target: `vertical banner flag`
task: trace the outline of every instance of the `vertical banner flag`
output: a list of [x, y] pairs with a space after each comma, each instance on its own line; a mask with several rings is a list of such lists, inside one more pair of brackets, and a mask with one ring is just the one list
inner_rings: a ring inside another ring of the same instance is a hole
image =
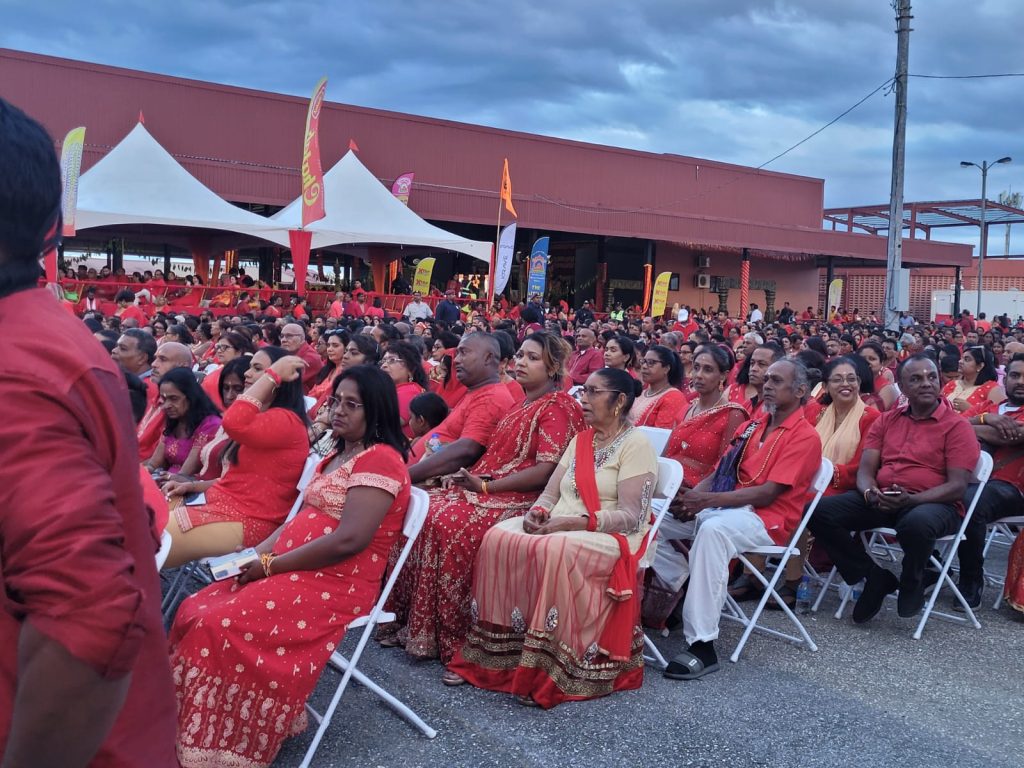
[[665, 312], [671, 272], [662, 272], [658, 276], [654, 283], [652, 304], [651, 317], [655, 319], [661, 318]]
[[512, 188], [509, 171], [508, 159], [505, 157], [504, 161], [500, 192], [500, 198], [504, 203], [505, 208], [514, 216], [517, 217], [517, 214], [512, 202]]
[[289, 230], [289, 237], [293, 266], [295, 275], [294, 290], [301, 296], [305, 296], [306, 280], [310, 256], [312, 233], [305, 230]]
[[749, 306], [750, 261], [744, 260], [741, 264], [740, 293], [740, 310], [737, 317], [741, 319], [746, 318]]
[[541, 237], [535, 243], [531, 252], [527, 296], [531, 297], [537, 295], [543, 298], [546, 284], [546, 272], [548, 259], [549, 237]]
[[406, 206], [408, 203], [415, 174], [411, 172], [401, 174], [395, 181], [392, 188], [392, 194]]
[[644, 274], [642, 304], [642, 313], [646, 314], [650, 305], [652, 293], [652, 279], [653, 264], [643, 264]]
[[319, 119], [326, 92], [327, 78], [323, 77], [318, 83], [312, 95], [308, 109], [304, 138], [301, 168], [302, 186], [302, 209], [301, 226], [305, 227], [314, 221], [324, 218], [325, 212], [323, 193], [323, 173], [321, 163], [319, 143]]
[[494, 294], [500, 294], [508, 284], [512, 268], [517, 224], [514, 222], [505, 227], [499, 238], [496, 261], [496, 268], [494, 284]]
[[61, 206], [63, 221], [63, 236], [67, 237], [74, 236], [76, 232], [75, 226], [78, 190], [78, 185], [86, 128], [78, 127], [69, 131], [64, 140], [62, 147], [60, 162], [62, 189], [62, 197]]
[[436, 259], [433, 257], [428, 257], [420, 260], [416, 269], [414, 278], [413, 291], [420, 293], [425, 296], [429, 294], [430, 290], [430, 283], [432, 272]]
[[836, 278], [830, 283], [828, 288], [826, 314], [827, 319], [831, 321], [836, 313], [832, 311], [832, 307], [839, 308], [841, 304], [842, 291], [843, 287], [843, 279]]

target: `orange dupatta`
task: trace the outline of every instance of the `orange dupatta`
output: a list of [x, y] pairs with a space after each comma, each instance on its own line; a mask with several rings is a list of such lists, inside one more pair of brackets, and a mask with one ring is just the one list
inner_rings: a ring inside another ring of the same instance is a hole
[[[639, 563], [646, 551], [650, 535], [645, 536], [635, 554], [630, 552], [628, 539], [622, 533], [610, 533], [619, 545], [620, 554], [610, 574], [606, 593], [615, 602], [611, 615], [599, 641], [602, 650], [611, 660], [624, 661], [629, 660], [639, 603], [636, 586]], [[576, 487], [588, 513], [587, 531], [597, 532], [597, 513], [600, 508], [600, 499], [597, 487], [595, 459], [593, 444], [594, 429], [590, 428], [577, 435], [575, 471]]]

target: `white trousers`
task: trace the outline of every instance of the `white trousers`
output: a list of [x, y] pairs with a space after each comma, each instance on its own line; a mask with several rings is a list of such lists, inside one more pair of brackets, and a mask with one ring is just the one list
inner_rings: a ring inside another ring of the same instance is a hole
[[718, 638], [720, 616], [728, 585], [728, 569], [730, 561], [738, 554], [760, 546], [770, 546], [774, 544], [763, 523], [750, 506], [736, 508], [711, 508], [703, 511], [696, 516], [696, 534], [689, 556], [689, 584], [683, 608], [683, 620], [684, 636], [688, 644], [700, 641], [710, 641]]

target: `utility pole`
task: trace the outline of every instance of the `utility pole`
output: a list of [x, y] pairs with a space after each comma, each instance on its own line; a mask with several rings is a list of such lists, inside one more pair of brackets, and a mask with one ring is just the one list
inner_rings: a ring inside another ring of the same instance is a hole
[[894, 0], [894, 7], [897, 12], [897, 64], [894, 85], [896, 97], [888, 235], [887, 242], [887, 261], [885, 301], [885, 327], [894, 330], [898, 328], [898, 307], [899, 287], [898, 282], [902, 261], [903, 202], [904, 181], [909, 45], [911, 13], [910, 0]]

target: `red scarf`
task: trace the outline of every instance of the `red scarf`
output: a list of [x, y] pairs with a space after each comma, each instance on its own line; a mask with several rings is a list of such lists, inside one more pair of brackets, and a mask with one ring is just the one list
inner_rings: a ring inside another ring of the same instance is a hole
[[[620, 554], [610, 574], [606, 592], [615, 603], [609, 620], [599, 641], [600, 649], [612, 660], [625, 661], [630, 658], [633, 635], [639, 608], [639, 596], [637, 592], [639, 562], [645, 553], [649, 542], [649, 536], [645, 536], [635, 554], [630, 552], [628, 539], [621, 533], [611, 533], [619, 546]], [[594, 533], [597, 529], [597, 513], [600, 508], [600, 499], [597, 487], [595, 458], [593, 444], [594, 430], [590, 428], [580, 433], [577, 437], [575, 475], [577, 489], [588, 513], [587, 530]]]

